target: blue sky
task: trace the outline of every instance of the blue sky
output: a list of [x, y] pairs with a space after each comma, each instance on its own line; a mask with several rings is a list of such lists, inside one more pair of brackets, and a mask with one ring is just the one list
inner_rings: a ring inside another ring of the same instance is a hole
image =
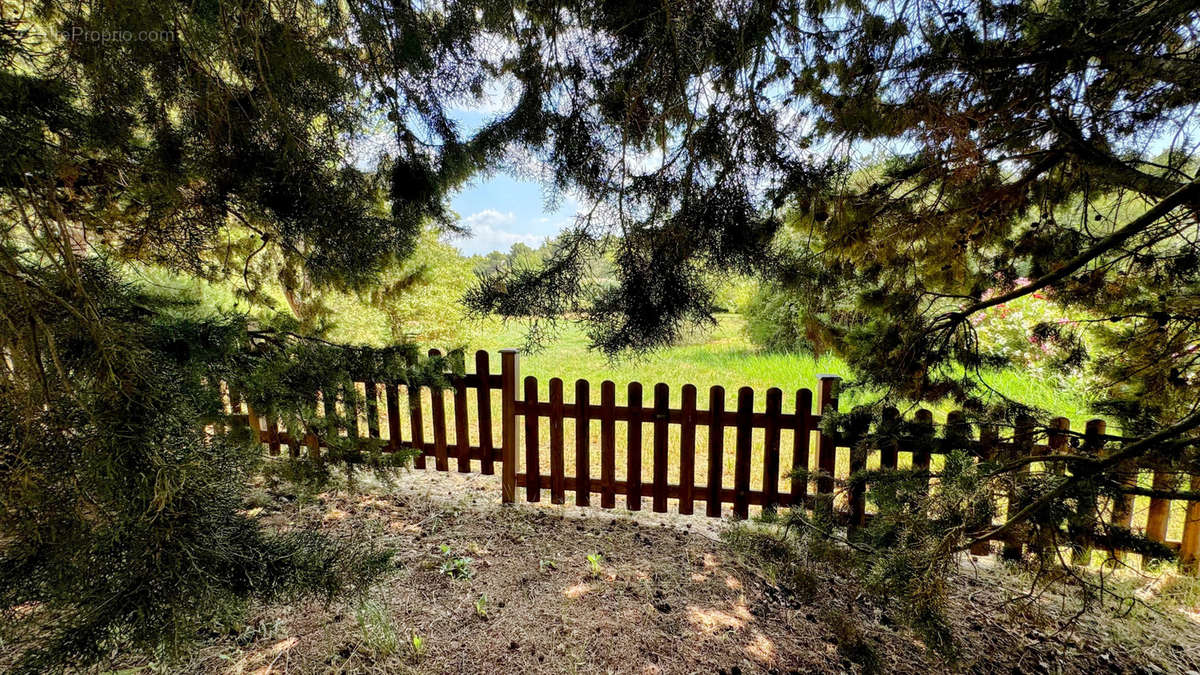
[[[536, 248], [548, 237], [552, 237], [572, 222], [578, 208], [577, 203], [568, 197], [557, 198], [549, 208], [546, 195], [541, 185], [533, 180], [501, 173], [496, 173], [489, 176], [479, 176], [450, 198], [451, 207], [459, 215], [461, 222], [471, 230], [471, 236], [454, 238], [447, 240], [465, 255], [485, 254], [494, 250], [507, 252], [517, 241]], [[474, 132], [493, 115], [506, 110], [502, 100], [490, 109], [460, 109], [452, 111], [453, 118], [460, 124], [460, 133], [467, 135]]]
[[536, 248], [546, 238], [554, 235], [571, 223], [577, 208], [576, 203], [568, 198], [559, 199], [553, 208], [547, 208], [543, 189], [538, 183], [501, 174], [478, 178], [451, 198], [451, 206], [458, 214], [462, 223], [472, 231], [468, 238], [453, 238], [448, 241], [466, 255], [483, 254], [496, 250], [507, 252], [514, 243], [521, 242]]

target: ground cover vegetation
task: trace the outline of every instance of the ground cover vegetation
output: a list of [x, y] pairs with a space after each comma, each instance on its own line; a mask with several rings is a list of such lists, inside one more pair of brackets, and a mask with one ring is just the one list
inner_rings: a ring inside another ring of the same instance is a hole
[[[955, 648], [942, 590], [957, 554], [980, 540], [1017, 531], [1043, 543], [1030, 563], [1089, 590], [1094, 584], [1061, 561], [1059, 543], [1083, 549], [1118, 544], [1161, 558], [1168, 550], [1079, 513], [1123, 495], [1196, 497], [1196, 485], [1139, 486], [1123, 479], [1134, 463], [1176, 477], [1197, 474], [1199, 260], [1194, 108], [1200, 95], [1196, 7], [1187, 2], [849, 3], [456, 3], [446, 6], [384, 3], [132, 2], [6, 4], [0, 23], [0, 269], [0, 346], [4, 351], [0, 423], [0, 614], [20, 671], [88, 665], [126, 648], [175, 653], [202, 629], [236, 614], [248, 599], [358, 591], [388, 566], [386, 552], [312, 531], [269, 532], [241, 508], [250, 478], [264, 469], [253, 443], [222, 417], [220, 382], [292, 431], [334, 440], [323, 464], [284, 459], [286, 475], [318, 483], [332, 471], [388, 470], [406, 459], [332, 434], [340, 419], [310, 410], [317, 391], [353, 397], [349, 376], [436, 385], [450, 362], [424, 357], [412, 339], [472, 341], [447, 325], [452, 294], [420, 294], [421, 288], [459, 288], [471, 313], [527, 321], [532, 344], [544, 343], [564, 321], [582, 320], [590, 346], [613, 356], [664, 348], [713, 321], [730, 277], [767, 282], [746, 307], [755, 339], [777, 349], [806, 344], [843, 361], [864, 393], [863, 404], [827, 422], [848, 444], [873, 444], [915, 431], [872, 426], [886, 403], [951, 400], [975, 421], [1009, 425], [1022, 413], [1046, 419], [1037, 401], [991, 387], [990, 376], [1016, 364], [1086, 388], [1119, 433], [1102, 449], [1039, 460], [1065, 469], [1016, 475], [1025, 464], [977, 463], [952, 452], [927, 495], [925, 474], [913, 470], [859, 475], [880, 512], [851, 542], [818, 513], [789, 512], [787, 533], [813, 548], [836, 542], [860, 560], [873, 590], [899, 600], [928, 645]], [[534, 165], [550, 190], [569, 191], [587, 205], [575, 226], [545, 250], [473, 263], [470, 280], [439, 236], [459, 229], [445, 197], [476, 175]], [[361, 305], [383, 317], [387, 333], [371, 340], [330, 335]], [[459, 129], [452, 110], [500, 101], [503, 111], [473, 130]], [[1023, 507], [994, 527], [991, 497], [1011, 485]], [[236, 306], [181, 300], [176, 283], [230, 296]]]

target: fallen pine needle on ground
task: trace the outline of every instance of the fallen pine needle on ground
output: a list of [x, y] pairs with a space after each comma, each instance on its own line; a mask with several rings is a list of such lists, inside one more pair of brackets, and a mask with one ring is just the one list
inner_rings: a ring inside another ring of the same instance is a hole
[[327, 604], [318, 601], [254, 607], [244, 628], [213, 638], [172, 670], [199, 673], [386, 673], [727, 673], [1134, 672], [1157, 673], [1200, 668], [1200, 623], [1195, 606], [1163, 616], [1117, 619], [1095, 611], [1064, 627], [1073, 612], [1066, 603], [1044, 598], [1036, 605], [1011, 602], [1022, 580], [985, 559], [966, 565], [951, 598], [962, 657], [951, 664], [929, 653], [883, 602], [864, 593], [852, 576], [832, 567], [817, 572], [807, 600], [773, 584], [769, 575], [719, 536], [729, 522], [704, 517], [602, 510], [549, 504], [501, 506], [497, 477], [414, 471], [388, 485], [332, 491], [308, 498], [260, 494], [254, 507], [270, 527], [316, 526], [336, 536], [361, 538], [394, 552], [396, 571], [361, 598]]

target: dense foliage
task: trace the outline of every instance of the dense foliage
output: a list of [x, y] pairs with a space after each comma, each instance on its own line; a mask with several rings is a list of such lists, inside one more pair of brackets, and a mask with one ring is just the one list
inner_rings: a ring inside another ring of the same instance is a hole
[[[706, 271], [750, 270], [776, 282], [797, 304], [782, 298], [769, 309], [782, 320], [831, 328], [827, 341], [854, 367], [857, 380], [895, 401], [957, 400], [974, 422], [1010, 426], [1029, 413], [1046, 429], [1049, 414], [997, 396], [986, 384], [989, 368], [1029, 360], [1027, 351], [981, 352], [979, 336], [994, 309], [1020, 307], [1036, 294], [1051, 298], [1054, 320], [1032, 315], [1016, 331], [1057, 352], [1047, 368], [1087, 375], [1118, 438], [1086, 446], [1076, 436], [1071, 455], [1044, 460], [1050, 469], [1014, 477], [1025, 461], [1001, 462], [977, 487], [986, 495], [1000, 494], [1006, 481], [1020, 496], [1003, 526], [936, 519], [922, 536], [879, 539], [867, 547], [871, 556], [899, 561], [919, 547], [938, 561], [982, 539], [1020, 532], [1074, 546], [1133, 537], [1078, 514], [1117, 496], [1187, 497], [1181, 477], [1200, 472], [1200, 216], [1196, 106], [1200, 101], [1200, 9], [1176, 0], [1019, 2], [924, 1], [910, 3], [854, 2], [683, 3], [668, 12], [628, 5], [578, 13], [581, 34], [556, 50], [551, 65], [568, 64], [562, 98], [548, 104], [551, 130], [570, 124], [575, 136], [558, 138], [549, 157], [557, 178], [597, 204], [580, 222], [576, 245], [536, 270], [487, 278], [472, 303], [504, 314], [568, 308], [585, 297], [595, 346], [611, 353], [666, 344], [691, 323], [708, 320], [714, 305]], [[569, 254], [617, 230], [617, 286], [593, 290]], [[1125, 480], [1138, 465], [1174, 478], [1151, 491]], [[878, 423], [884, 401], [854, 414]], [[845, 417], [830, 430], [855, 437]], [[844, 320], [826, 321], [817, 315], [845, 309]], [[938, 503], [909, 514], [940, 513]], [[788, 245], [776, 245], [786, 225]]]
[[[467, 96], [468, 83], [445, 76], [457, 48], [476, 34], [464, 25], [434, 26], [415, 13], [383, 16], [327, 3], [186, 3], [154, 1], [6, 5], [0, 24], [0, 306], [0, 612], [5, 664], [30, 673], [81, 666], [136, 648], [170, 654], [205, 627], [234, 621], [243, 602], [291, 593], [333, 593], [370, 583], [387, 556], [304, 532], [272, 537], [240, 510], [250, 477], [261, 462], [243, 427], [222, 421], [221, 381], [297, 435], [320, 434], [331, 444], [320, 463], [297, 461], [288, 475], [317, 480], [333, 466], [386, 468], [404, 462], [406, 452], [384, 456], [373, 445], [347, 442], [330, 430], [346, 420], [315, 411], [316, 394], [350, 396], [349, 376], [437, 384], [446, 363], [419, 358], [415, 348], [350, 349], [321, 341], [321, 318], [300, 310], [298, 322], [257, 314], [199, 312], [124, 278], [131, 262], [218, 282], [239, 279], [241, 300], [263, 304], [266, 284], [279, 283], [301, 309], [325, 289], [363, 290], [410, 255], [425, 228], [451, 222], [441, 196], [508, 138], [503, 122], [488, 127], [474, 143], [446, 127], [437, 98], [447, 90]], [[364, 170], [351, 160], [367, 129], [390, 115], [396, 142]], [[446, 138], [455, 156], [434, 170], [419, 138]], [[397, 50], [385, 84], [373, 59], [376, 49]], [[418, 36], [428, 52], [416, 54], [395, 38]], [[370, 36], [371, 50], [351, 48], [349, 35]]]
[[[714, 283], [740, 273], [766, 277], [826, 316], [830, 344], [854, 366], [861, 381], [909, 400], [954, 396], [977, 420], [1008, 424], [1027, 407], [987, 397], [974, 321], [990, 309], [1045, 291], [1075, 324], [1038, 323], [1029, 330], [1099, 377], [1124, 437], [1019, 485], [1023, 507], [1000, 528], [955, 523], [938, 504], [915, 510], [883, 490], [879, 501], [930, 516], [909, 536], [880, 536], [865, 547], [881, 560], [944, 559], [978, 539], [1026, 526], [1076, 542], [1120, 536], [1065, 517], [1100, 495], [1134, 492], [1119, 473], [1135, 461], [1175, 475], [1197, 470], [1200, 263], [1194, 108], [1200, 101], [1196, 6], [1179, 0], [967, 2], [625, 2], [297, 3], [47, 0], [0, 17], [0, 268], [3, 272], [0, 345], [4, 350], [0, 576], [7, 580], [34, 566], [38, 573], [3, 596], [6, 625], [59, 616], [70, 634], [29, 633], [26, 667], [92, 661], [116, 644], [174, 643], [211, 612], [182, 595], [207, 579], [210, 597], [232, 598], [343, 585], [327, 543], [307, 539], [294, 567], [266, 565], [300, 540], [266, 538], [235, 510], [250, 465], [244, 440], [212, 423], [214, 377], [232, 380], [259, 410], [282, 413], [291, 429], [328, 435], [337, 418], [313, 415], [311, 396], [343, 388], [347, 373], [423, 381], [444, 365], [420, 361], [414, 348], [345, 348], [320, 341], [330, 291], [370, 293], [381, 282], [399, 289], [421, 275], [404, 265], [427, 228], [455, 229], [445, 196], [473, 175], [501, 168], [532, 169], [589, 205], [577, 224], [532, 265], [503, 265], [485, 274], [466, 296], [472, 310], [521, 317], [583, 316], [596, 346], [608, 353], [664, 346], [717, 309]], [[130, 261], [213, 280], [241, 279], [241, 298], [262, 305], [277, 283], [298, 322], [181, 314], [125, 284], [113, 270]], [[452, 110], [487, 103], [503, 113], [463, 134]], [[383, 464], [373, 448], [335, 444], [329, 459]], [[828, 422], [853, 440], [879, 406]], [[1005, 464], [978, 484], [986, 493], [1019, 468]], [[1078, 337], [1085, 330], [1098, 349], [1121, 358], [1090, 359]], [[403, 306], [392, 317], [395, 338], [410, 334]], [[796, 246], [777, 246], [784, 225]]]
[[[305, 592], [329, 595], [365, 584], [386, 567], [389, 555], [303, 531], [270, 536], [240, 510], [245, 487], [262, 460], [260, 445], [250, 443], [244, 426], [226, 433], [211, 433], [226, 424], [219, 382], [241, 383], [272, 370], [290, 373], [284, 387], [304, 378], [292, 364], [301, 345], [273, 345], [251, 338], [240, 318], [196, 320], [189, 306], [124, 285], [110, 266], [98, 261], [81, 262], [76, 286], [64, 287], [56, 269], [28, 267], [26, 278], [63, 301], [37, 313], [39, 344], [53, 351], [54, 368], [43, 368], [33, 382], [22, 378], [31, 364], [14, 362], [0, 398], [0, 445], [4, 469], [0, 522], [5, 538], [0, 563], [0, 613], [4, 646], [25, 652], [18, 668], [35, 672], [96, 660], [121, 647], [174, 649], [179, 639], [235, 622], [246, 597], [268, 598]], [[23, 291], [8, 279], [0, 285], [0, 298], [8, 308], [27, 300]], [[90, 332], [99, 325], [106, 335], [100, 344]], [[86, 308], [97, 323], [81, 319], [78, 308]], [[289, 403], [273, 396], [276, 408]]]

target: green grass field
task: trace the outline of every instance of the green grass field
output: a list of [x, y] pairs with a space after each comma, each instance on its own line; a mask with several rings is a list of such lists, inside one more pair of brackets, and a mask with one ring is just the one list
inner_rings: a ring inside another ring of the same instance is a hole
[[[717, 384], [724, 387], [731, 403], [741, 386], [750, 386], [756, 391], [756, 407], [761, 408], [766, 390], [775, 386], [783, 390], [785, 407], [797, 388], [817, 389], [818, 374], [835, 374], [852, 382], [853, 372], [837, 357], [763, 352], [748, 340], [740, 314], [720, 314], [716, 326], [698, 329], [681, 344], [645, 355], [627, 356], [613, 362], [598, 352], [588, 349], [589, 340], [582, 325], [564, 321], [540, 351], [521, 354], [521, 374], [537, 376], [541, 393], [546, 395], [550, 378], [561, 377], [570, 392], [575, 379], [587, 379], [596, 386], [607, 378], [618, 384], [618, 400], [623, 399], [625, 384], [638, 381], [648, 390], [661, 381], [671, 386], [673, 402], [678, 402], [679, 388], [688, 383], [698, 386], [701, 401], [707, 400], [707, 389]], [[1056, 415], [1068, 416], [1074, 428], [1081, 428], [1091, 416], [1085, 393], [1056, 387], [1054, 383], [1012, 370], [990, 373], [987, 383], [1004, 395]], [[336, 318], [328, 339], [341, 342], [382, 346], [392, 340], [385, 313], [349, 294], [336, 294], [327, 299]], [[171, 289], [203, 300], [203, 307], [213, 310], [236, 311], [239, 304], [229, 284], [210, 284], [173, 275], [154, 268], [131, 268], [139, 282], [161, 289]], [[518, 348], [526, 343], [526, 325], [490, 319], [460, 323], [458, 334], [471, 350], [483, 349], [493, 353], [494, 368], [500, 366], [496, 352], [505, 348]], [[843, 409], [875, 400], [880, 393], [850, 387], [839, 398]], [[953, 408], [952, 404], [929, 406], [940, 419]], [[287, 311], [281, 294], [271, 291], [278, 307]], [[425, 344], [421, 346], [445, 348], [461, 345]]]
[[[718, 384], [724, 387], [730, 404], [739, 387], [750, 386], [756, 390], [756, 408], [760, 408], [767, 388], [778, 387], [784, 391], [785, 408], [798, 388], [816, 389], [819, 374], [835, 374], [852, 381], [853, 373], [844, 362], [833, 356], [814, 357], [810, 355], [760, 352], [746, 337], [743, 318], [735, 314], [722, 314], [714, 328], [697, 332], [682, 344], [650, 354], [611, 361], [601, 354], [588, 349], [588, 339], [582, 327], [576, 324], [562, 324], [556, 339], [548, 342], [542, 350], [521, 355], [521, 375], [538, 377], [540, 392], [545, 395], [550, 377], [562, 377], [569, 392], [575, 379], [588, 379], [596, 387], [601, 380], [610, 379], [618, 385], [618, 399], [622, 399], [625, 384], [634, 381], [642, 382], [647, 391], [661, 381], [671, 386], [673, 402], [677, 402], [680, 387], [690, 382], [700, 389], [700, 400], [705, 401], [707, 388]], [[1073, 428], [1081, 428], [1090, 416], [1086, 398], [1079, 392], [1060, 389], [1045, 381], [1013, 371], [1003, 371], [989, 375], [989, 384], [1005, 395], [1071, 419]], [[497, 324], [490, 330], [479, 331], [485, 336], [471, 347], [496, 353], [499, 349], [519, 347], [525, 343], [525, 326], [515, 323]], [[878, 392], [851, 388], [843, 392], [840, 402], [843, 409], [877, 399]], [[929, 406], [939, 419], [954, 406], [947, 404]]]

